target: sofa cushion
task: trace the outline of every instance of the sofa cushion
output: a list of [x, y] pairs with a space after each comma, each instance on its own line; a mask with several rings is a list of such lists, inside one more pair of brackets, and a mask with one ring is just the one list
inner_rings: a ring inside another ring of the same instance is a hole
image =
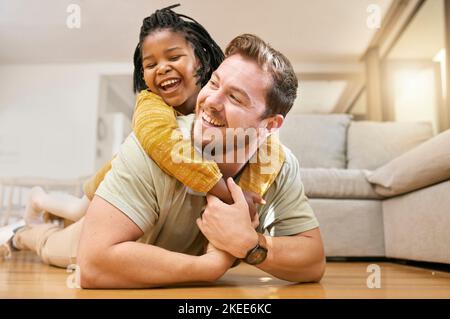
[[346, 148], [347, 130], [351, 120], [351, 116], [346, 114], [320, 115], [289, 114], [280, 130], [280, 138], [283, 143], [290, 148], [299, 161], [301, 167], [314, 168], [320, 167], [325, 168], [346, 168]]
[[347, 167], [351, 169], [366, 169], [373, 170], [385, 164], [391, 160], [418, 145], [433, 136], [431, 125], [429, 123], [421, 122], [374, 122], [362, 121], [360, 122], [352, 122], [349, 128], [348, 134], [347, 155], [348, 164]]
[[447, 130], [413, 149], [394, 159], [387, 164], [367, 175], [370, 182], [376, 184], [375, 191], [379, 194], [386, 196], [392, 196], [412, 191], [427, 186], [449, 179], [450, 179], [450, 130]]
[[375, 192], [371, 184], [367, 180], [364, 171], [360, 170], [336, 169], [324, 169], [320, 168], [314, 169], [307, 169], [301, 168], [300, 170], [301, 178], [305, 188], [306, 195], [311, 198], [332, 198], [355, 199], [378, 199], [382, 197]]
[[309, 201], [319, 222], [326, 256], [366, 257], [385, 256], [382, 208], [382, 201], [376, 200], [348, 199], [312, 199]]
[[446, 181], [435, 185], [383, 201], [383, 215], [385, 239], [386, 251], [386, 257], [398, 258], [431, 262], [445, 263], [450, 264], [450, 251], [449, 247], [450, 239], [450, 216], [449, 212], [450, 204], [450, 181]]

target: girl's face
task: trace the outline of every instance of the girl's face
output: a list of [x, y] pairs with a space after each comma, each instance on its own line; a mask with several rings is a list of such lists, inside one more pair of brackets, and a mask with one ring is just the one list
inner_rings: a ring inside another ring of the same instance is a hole
[[197, 78], [195, 75], [198, 68], [198, 63], [192, 47], [181, 34], [165, 29], [153, 32], [145, 38], [142, 44], [142, 57], [145, 83], [152, 92], [160, 96], [169, 105], [174, 107], [182, 113], [187, 114], [192, 112], [195, 107], [197, 95], [201, 87], [196, 84]]

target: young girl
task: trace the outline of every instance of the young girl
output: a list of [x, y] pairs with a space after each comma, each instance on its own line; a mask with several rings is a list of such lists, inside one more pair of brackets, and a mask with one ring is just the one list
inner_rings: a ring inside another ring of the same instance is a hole
[[[134, 58], [134, 90], [138, 93], [133, 122], [133, 130], [147, 154], [168, 174], [176, 178], [194, 191], [213, 194], [231, 205], [232, 200], [216, 162], [198, 161], [188, 158], [175, 165], [171, 159], [172, 148], [180, 141], [173, 138], [173, 133], [178, 130], [176, 114], [188, 114], [193, 112], [198, 92], [208, 81], [212, 73], [224, 59], [222, 51], [202, 26], [190, 18], [173, 12], [173, 6], [158, 11], [144, 20]], [[69, 195], [59, 194], [48, 195], [40, 188], [33, 188], [25, 216], [26, 224], [31, 224], [40, 219], [43, 211], [73, 221], [79, 220], [86, 212], [96, 190], [106, 174], [111, 168], [111, 162], [107, 162], [83, 187], [85, 195], [80, 199]], [[283, 162], [283, 150], [279, 148], [279, 162], [271, 162], [272, 174], [260, 174], [262, 163], [251, 163], [238, 182], [244, 190], [250, 206], [254, 214], [253, 201], [260, 202], [259, 196], [254, 196], [252, 192], [262, 196], [276, 176]], [[165, 38], [178, 38], [182, 43], [184, 39], [193, 50], [179, 49], [170, 51], [167, 55], [159, 57], [149, 55], [156, 45], [162, 46], [170, 44], [157, 40], [165, 37], [156, 35], [163, 30], [166, 34]], [[277, 143], [269, 140], [265, 147], [279, 147]]]
[[[212, 73], [219, 65], [223, 59], [223, 53], [204, 28], [191, 18], [175, 13], [169, 7], [158, 11], [144, 19], [134, 58], [134, 90], [140, 92], [137, 99], [133, 121], [133, 129], [143, 148], [164, 171], [197, 192], [208, 192], [231, 204], [232, 199], [216, 163], [191, 159], [175, 164], [171, 158], [171, 151], [180, 140], [172, 138], [174, 131], [181, 135], [176, 120], [176, 114], [188, 114], [194, 110], [198, 93], [201, 87], [207, 83]], [[36, 251], [46, 263], [64, 267], [75, 260], [81, 221], [62, 230], [54, 225], [49, 224], [29, 226], [19, 230], [13, 239], [13, 244], [19, 249], [30, 249]], [[76, 222], [84, 215], [97, 187], [111, 167], [111, 163], [107, 163], [84, 187], [85, 195], [81, 200], [70, 198], [65, 195], [49, 195], [38, 188], [34, 188], [26, 214], [28, 224], [44, 211]], [[250, 195], [253, 192], [262, 196], [276, 177], [284, 161], [284, 154], [281, 149], [278, 161], [270, 163], [272, 174], [261, 174], [262, 163], [258, 162], [248, 164], [241, 176], [240, 184], [248, 194], [247, 200], [250, 204], [263, 202], [260, 197]], [[276, 141], [267, 140], [269, 148], [282, 148]], [[182, 141], [188, 144], [193, 149], [189, 141]]]

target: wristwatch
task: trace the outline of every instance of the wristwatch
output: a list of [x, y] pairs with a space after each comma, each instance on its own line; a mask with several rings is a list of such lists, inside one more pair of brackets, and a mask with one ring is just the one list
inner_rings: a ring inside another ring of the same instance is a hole
[[268, 250], [266, 240], [264, 235], [260, 233], [258, 233], [258, 242], [254, 248], [250, 249], [247, 253], [246, 257], [243, 260], [247, 263], [251, 265], [256, 265], [261, 263], [266, 259]]

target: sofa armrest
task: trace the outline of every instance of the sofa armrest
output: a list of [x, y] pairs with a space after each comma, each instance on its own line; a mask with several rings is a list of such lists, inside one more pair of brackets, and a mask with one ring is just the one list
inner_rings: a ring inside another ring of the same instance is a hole
[[448, 130], [423, 143], [411, 150], [392, 160], [383, 166], [366, 175], [370, 183], [375, 184], [375, 192], [383, 196], [394, 196], [416, 190], [445, 180], [450, 179], [450, 130]]

